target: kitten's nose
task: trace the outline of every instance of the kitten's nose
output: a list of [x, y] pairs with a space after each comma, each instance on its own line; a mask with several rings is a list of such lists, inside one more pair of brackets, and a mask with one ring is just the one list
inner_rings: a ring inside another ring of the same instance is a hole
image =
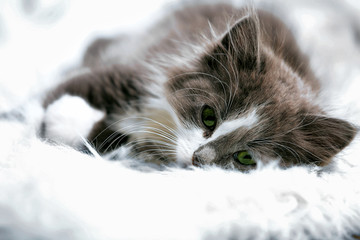
[[199, 167], [204, 164], [204, 162], [196, 152], [195, 152], [192, 157], [192, 163], [194, 166]]
[[202, 165], [209, 164], [211, 164], [216, 158], [216, 153], [215, 149], [210, 146], [203, 146], [194, 152], [192, 159], [192, 163], [193, 165], [198, 167]]

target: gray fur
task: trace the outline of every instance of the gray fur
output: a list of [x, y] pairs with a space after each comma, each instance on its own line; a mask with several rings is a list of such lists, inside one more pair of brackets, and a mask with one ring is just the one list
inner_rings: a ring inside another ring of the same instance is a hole
[[[262, 158], [280, 160], [282, 166], [290, 166], [300, 164], [313, 164], [323, 166], [331, 163], [331, 158], [351, 142], [357, 130], [354, 126], [343, 120], [326, 117], [324, 111], [314, 103], [318, 95], [320, 85], [309, 66], [307, 58], [300, 51], [293, 36], [281, 21], [269, 13], [249, 8], [238, 9], [230, 5], [220, 4], [216, 5], [188, 5], [172, 11], [162, 20], [142, 35], [136, 36], [123, 36], [113, 39], [104, 39], [96, 41], [89, 47], [84, 59], [84, 65], [90, 72], [68, 80], [48, 95], [44, 102], [45, 108], [65, 93], [82, 97], [94, 107], [106, 111], [107, 117], [97, 124], [87, 138], [100, 151], [106, 152], [122, 144], [129, 144], [133, 150], [133, 156], [154, 162], [167, 163], [178, 160], [174, 156], [179, 131], [195, 127], [203, 130], [203, 139], [209, 139], [217, 129], [208, 130], [201, 121], [200, 112], [205, 104], [215, 109], [219, 126], [225, 121], [242, 117], [254, 108], [258, 109], [259, 124], [250, 129], [240, 128], [226, 135], [200, 146], [198, 150], [208, 147], [216, 151], [216, 158], [207, 163], [225, 167], [232, 166], [245, 171], [250, 169], [235, 162], [232, 157], [234, 152], [245, 149]], [[138, 118], [145, 118], [153, 108], [168, 111], [163, 117], [167, 123], [155, 119], [150, 119], [156, 126], [144, 127], [151, 132], [140, 138], [117, 127], [116, 122], [126, 118], [130, 112]], [[165, 107], [153, 106], [149, 108], [150, 103], [163, 102]], [[46, 131], [42, 134], [46, 137]]]

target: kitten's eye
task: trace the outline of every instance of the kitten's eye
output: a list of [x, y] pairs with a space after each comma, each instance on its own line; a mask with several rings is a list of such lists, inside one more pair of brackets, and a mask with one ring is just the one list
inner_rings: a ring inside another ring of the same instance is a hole
[[206, 105], [206, 106], [203, 107], [202, 113], [201, 115], [202, 121], [206, 128], [208, 128], [210, 130], [216, 129], [215, 128], [217, 121], [216, 117], [215, 112], [212, 108]]
[[253, 160], [252, 156], [246, 151], [240, 151], [238, 152], [233, 155], [234, 159], [235, 160], [244, 165], [254, 165], [256, 164], [255, 160]]

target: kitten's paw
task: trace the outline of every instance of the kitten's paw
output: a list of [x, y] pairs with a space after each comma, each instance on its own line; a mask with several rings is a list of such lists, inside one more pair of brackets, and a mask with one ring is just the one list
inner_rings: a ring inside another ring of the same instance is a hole
[[103, 112], [93, 108], [82, 98], [75, 96], [64, 95], [49, 105], [45, 111], [42, 126], [42, 130], [41, 135], [46, 138], [75, 147], [80, 147], [83, 143], [83, 138], [87, 138], [95, 123], [101, 120], [105, 115]]

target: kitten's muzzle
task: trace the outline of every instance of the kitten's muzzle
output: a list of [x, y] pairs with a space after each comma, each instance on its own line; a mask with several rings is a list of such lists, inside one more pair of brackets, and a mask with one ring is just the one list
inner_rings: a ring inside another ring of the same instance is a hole
[[192, 164], [195, 166], [200, 167], [201, 165], [210, 164], [216, 159], [216, 153], [214, 149], [212, 147], [208, 146], [203, 146], [194, 152], [194, 153], [192, 157]]
[[195, 152], [192, 157], [192, 164], [197, 167], [201, 167], [203, 164], [204, 166], [204, 162], [196, 152]]
[[192, 164], [197, 167], [200, 167], [201, 165], [210, 164], [214, 161], [216, 160], [216, 154], [217, 156], [215, 149], [209, 145], [205, 145], [198, 148], [194, 153], [192, 157]]

